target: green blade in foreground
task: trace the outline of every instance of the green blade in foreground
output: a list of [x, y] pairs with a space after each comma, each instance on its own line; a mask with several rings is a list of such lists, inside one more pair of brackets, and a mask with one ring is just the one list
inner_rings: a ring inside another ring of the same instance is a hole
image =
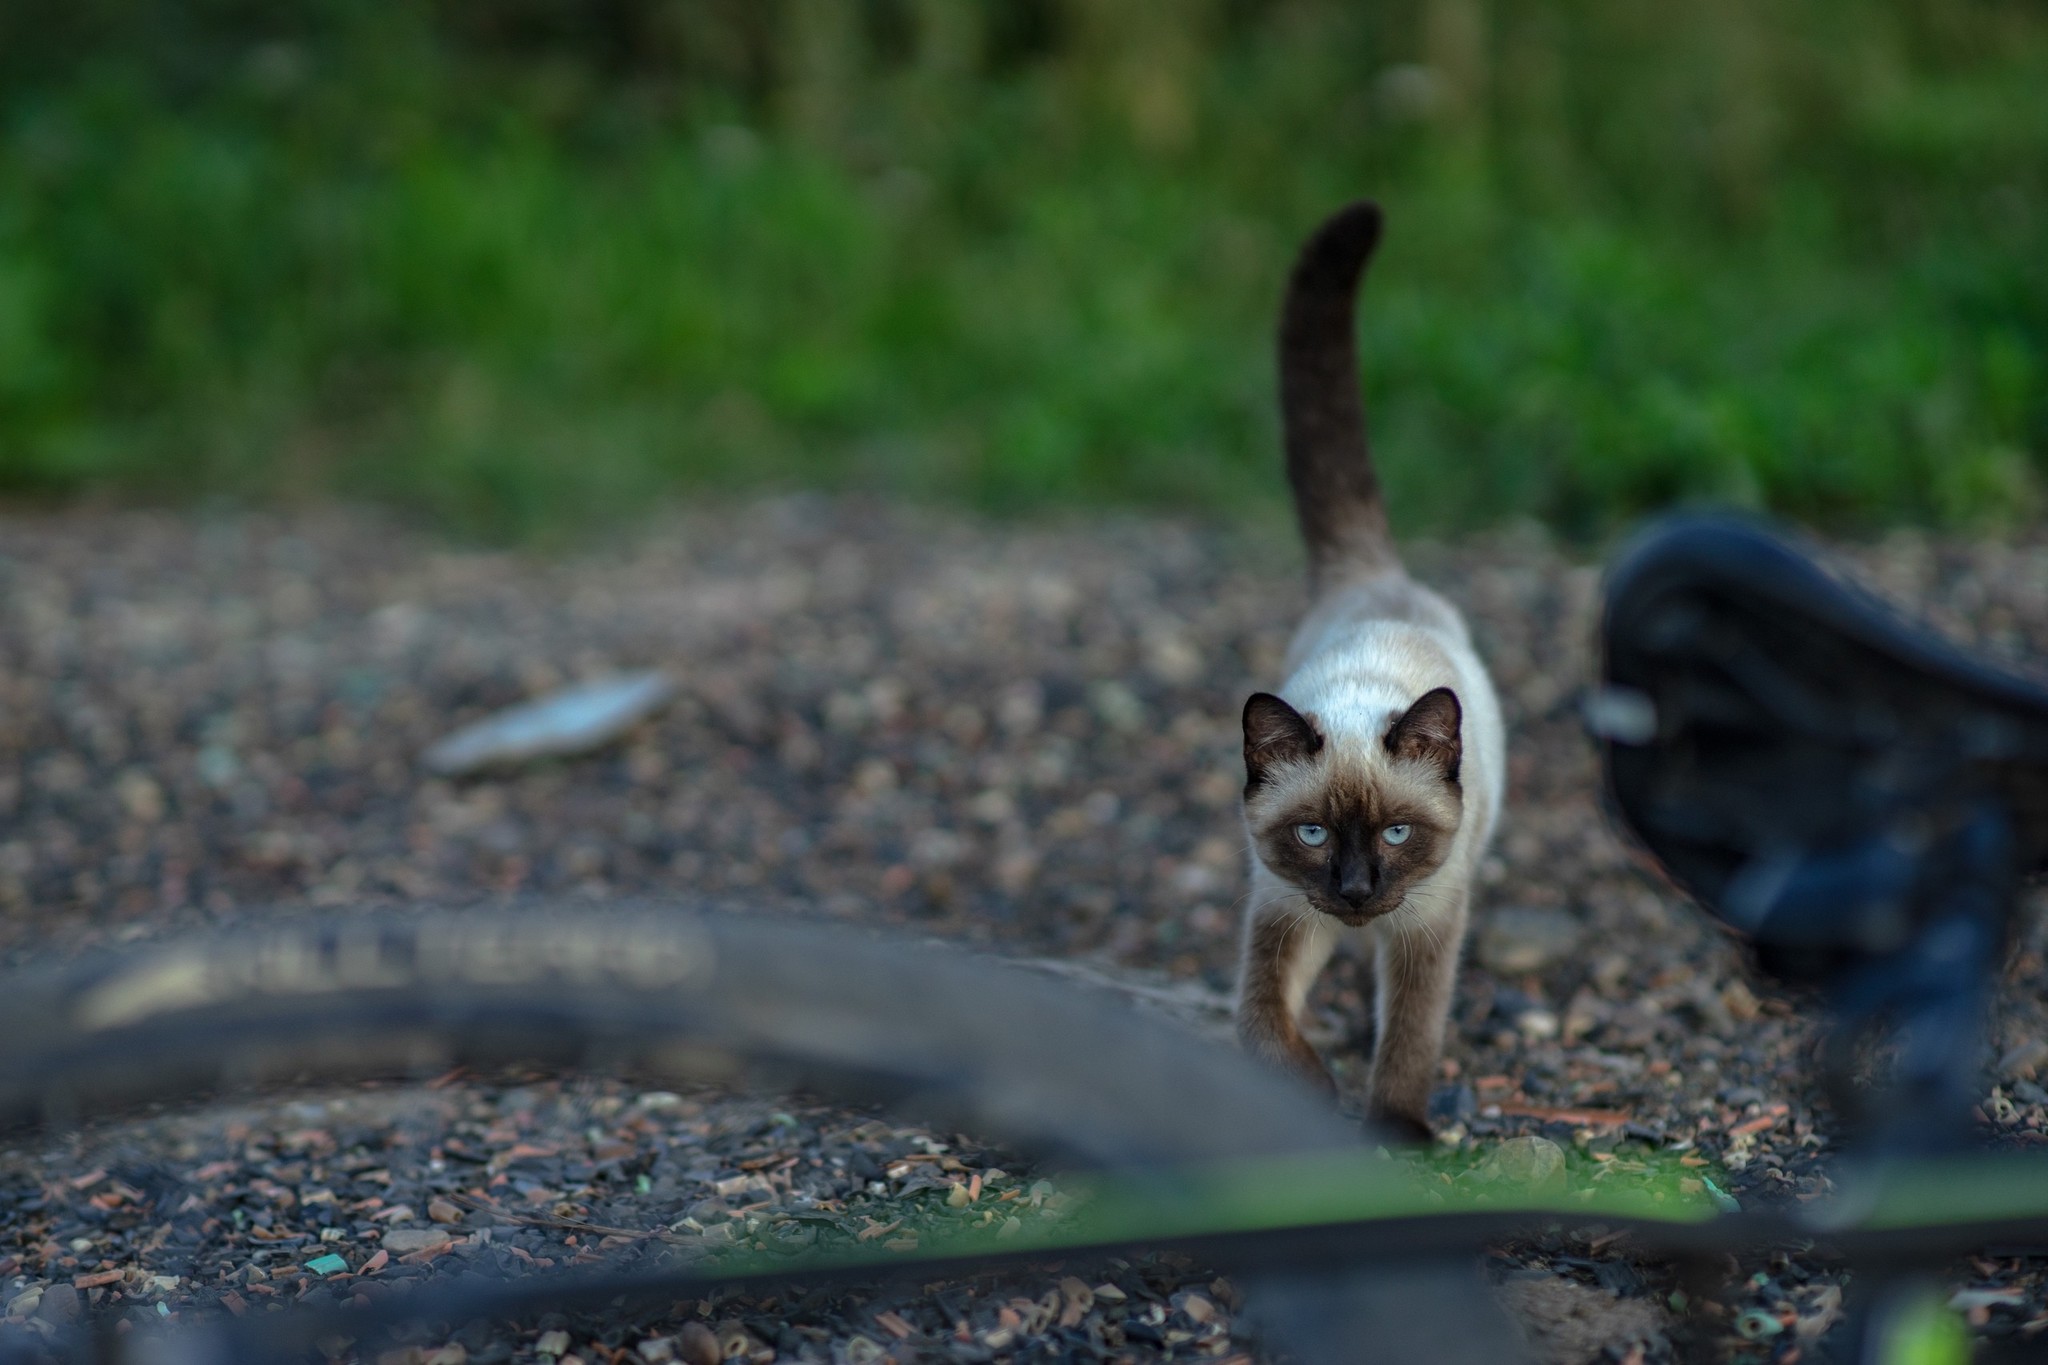
[[1486, 1222], [1641, 1222], [1694, 1226], [1721, 1216], [1705, 1180], [1671, 1161], [1631, 1163], [1628, 1177], [1584, 1182], [1574, 1189], [1563, 1176], [1539, 1185], [1516, 1184], [1490, 1171], [1487, 1161], [1450, 1162], [1443, 1157], [1393, 1158], [1370, 1150], [1355, 1149], [1177, 1168], [1148, 1177], [1068, 1175], [1032, 1187], [1056, 1187], [1025, 1199], [945, 1210], [958, 1216], [917, 1232], [914, 1249], [854, 1242], [799, 1255], [753, 1252], [711, 1256], [697, 1268], [718, 1280], [892, 1267], [935, 1262], [1206, 1241], [1258, 1234], [1363, 1231], [1400, 1221], [1482, 1215]]

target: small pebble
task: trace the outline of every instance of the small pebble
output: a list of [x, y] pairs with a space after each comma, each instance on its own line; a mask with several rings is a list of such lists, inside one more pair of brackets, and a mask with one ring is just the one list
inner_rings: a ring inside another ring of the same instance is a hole
[[684, 1323], [674, 1338], [677, 1358], [686, 1365], [719, 1365], [724, 1356], [716, 1335], [703, 1322], [692, 1321]]
[[2048, 1063], [2048, 1038], [2028, 1038], [2021, 1041], [2009, 1049], [1998, 1059], [1997, 1068], [1998, 1074], [2016, 1077], [2030, 1081], [2037, 1079], [2042, 1066]]
[[1538, 971], [1573, 954], [1584, 937], [1585, 927], [1577, 918], [1561, 910], [1544, 907], [1505, 907], [1477, 917], [1474, 956], [1487, 970], [1505, 976], [1519, 976]]
[[1565, 1160], [1562, 1148], [1548, 1139], [1535, 1136], [1519, 1136], [1502, 1141], [1481, 1165], [1479, 1173], [1484, 1178], [1531, 1190], [1563, 1185], [1565, 1177]]
[[68, 1324], [79, 1316], [81, 1305], [81, 1296], [73, 1286], [59, 1282], [45, 1287], [35, 1310], [35, 1316], [46, 1322], [56, 1325]]

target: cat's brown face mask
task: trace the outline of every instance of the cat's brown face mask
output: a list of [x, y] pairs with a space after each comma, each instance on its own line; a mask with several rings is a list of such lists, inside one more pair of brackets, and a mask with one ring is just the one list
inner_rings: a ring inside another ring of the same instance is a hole
[[1313, 907], [1349, 925], [1361, 925], [1397, 909], [1445, 861], [1462, 817], [1460, 707], [1454, 692], [1440, 688], [1424, 695], [1388, 728], [1379, 754], [1350, 754], [1327, 742], [1312, 720], [1275, 695], [1256, 693], [1245, 707], [1246, 818], [1259, 858], [1274, 874], [1301, 891]]

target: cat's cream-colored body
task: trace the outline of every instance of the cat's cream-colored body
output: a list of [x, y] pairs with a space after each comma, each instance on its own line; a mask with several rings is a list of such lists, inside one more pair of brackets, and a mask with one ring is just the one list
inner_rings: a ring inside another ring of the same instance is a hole
[[1378, 208], [1361, 202], [1332, 215], [1306, 242], [1288, 283], [1279, 337], [1279, 367], [1286, 469], [1309, 558], [1311, 606], [1295, 632], [1279, 693], [1255, 693], [1244, 708], [1245, 818], [1251, 852], [1251, 897], [1244, 938], [1237, 1013], [1240, 1036], [1254, 1054], [1329, 1088], [1330, 1073], [1300, 1030], [1300, 1014], [1315, 977], [1346, 938], [1370, 949], [1375, 966], [1377, 1038], [1367, 1108], [1391, 1130], [1426, 1138], [1427, 1107], [1453, 996], [1469, 908], [1481, 861], [1500, 813], [1505, 782], [1505, 739], [1499, 703], [1461, 617], [1445, 599], [1408, 576], [1395, 549], [1366, 438], [1353, 333], [1356, 289], [1381, 232]]
[[[1414, 887], [1398, 909], [1361, 926], [1350, 926], [1309, 906], [1304, 895], [1268, 867], [1252, 844], [1250, 906], [1245, 929], [1248, 954], [1261, 934], [1278, 929], [1285, 944], [1274, 961], [1276, 981], [1247, 970], [1240, 991], [1277, 990], [1288, 1020], [1298, 1021], [1311, 986], [1337, 949], [1347, 944], [1371, 959], [1376, 969], [1376, 1034], [1379, 1041], [1372, 1107], [1389, 1114], [1426, 1108], [1429, 1073], [1438, 1056], [1478, 869], [1498, 820], [1505, 780], [1505, 732], [1497, 698], [1460, 614], [1443, 598], [1396, 567], [1334, 584], [1320, 594], [1294, 635], [1279, 696], [1315, 720], [1326, 736], [1333, 760], [1364, 769], [1369, 780], [1384, 784], [1401, 780], [1380, 739], [1416, 698], [1438, 687], [1450, 687], [1462, 701], [1462, 808], [1448, 854], [1438, 868]], [[1300, 1064], [1300, 1051], [1253, 1042], [1275, 1062]]]

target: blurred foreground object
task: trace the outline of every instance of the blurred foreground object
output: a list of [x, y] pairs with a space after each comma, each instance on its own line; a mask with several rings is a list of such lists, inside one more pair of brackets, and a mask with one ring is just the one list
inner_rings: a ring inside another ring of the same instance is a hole
[[1858, 1043], [1883, 1028], [1903, 1043], [1877, 1149], [1943, 1145], [1942, 1131], [1968, 1114], [1981, 1038], [1983, 1004], [2022, 877], [2048, 861], [2048, 689], [1956, 648], [1754, 525], [1731, 519], [1691, 517], [1665, 522], [1644, 535], [1611, 572], [1603, 622], [1604, 680], [1588, 707], [1617, 814], [1660, 864], [1713, 914], [1748, 938], [1766, 971], [1824, 985], [1838, 1016], [1828, 1072], [1846, 1112], [1879, 1112], [1852, 1081]]
[[[1607, 779], [1620, 816], [1667, 870], [1712, 913], [1753, 940], [1775, 970], [1803, 976], [1838, 956], [1898, 951], [1929, 914], [1951, 904], [1965, 869], [1943, 862], [1946, 849], [1977, 869], [2038, 870], [2048, 858], [2048, 688], [1964, 652], [1760, 529], [1736, 520], [1688, 518], [1664, 523], [1640, 539], [1611, 572], [1604, 624], [1605, 684], [1589, 705], [1589, 720], [1604, 745]], [[1981, 847], [1949, 848], [1982, 820], [1997, 828]]]

